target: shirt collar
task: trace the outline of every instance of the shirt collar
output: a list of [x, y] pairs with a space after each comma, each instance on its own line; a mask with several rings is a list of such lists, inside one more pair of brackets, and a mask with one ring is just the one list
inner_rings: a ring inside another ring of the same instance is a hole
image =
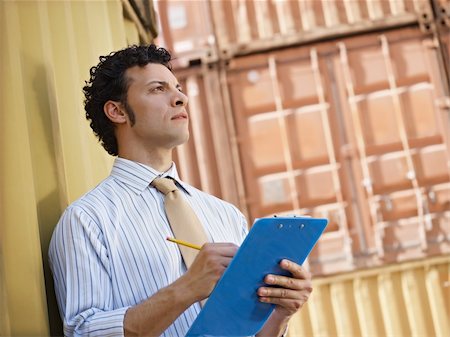
[[141, 163], [117, 157], [114, 162], [111, 173], [112, 177], [126, 184], [138, 194], [141, 194], [156, 177], [169, 177], [174, 179], [179, 186], [189, 194], [188, 190], [186, 189], [186, 185], [181, 182], [177, 170], [176, 165], [173, 161], [170, 168], [166, 172], [161, 172], [151, 167]]

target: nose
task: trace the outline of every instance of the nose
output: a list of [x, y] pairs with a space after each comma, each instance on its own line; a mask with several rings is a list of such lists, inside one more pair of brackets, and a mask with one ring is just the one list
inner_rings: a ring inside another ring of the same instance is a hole
[[186, 106], [188, 102], [188, 96], [183, 93], [177, 90], [177, 92], [173, 99], [173, 105], [176, 106]]

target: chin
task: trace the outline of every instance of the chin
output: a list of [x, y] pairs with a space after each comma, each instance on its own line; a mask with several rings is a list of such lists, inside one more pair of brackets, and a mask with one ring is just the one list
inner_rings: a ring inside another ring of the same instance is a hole
[[183, 145], [183, 144], [187, 143], [190, 137], [189, 133], [188, 133], [184, 135], [182, 134], [180, 134], [176, 137], [178, 138], [174, 140], [175, 146]]

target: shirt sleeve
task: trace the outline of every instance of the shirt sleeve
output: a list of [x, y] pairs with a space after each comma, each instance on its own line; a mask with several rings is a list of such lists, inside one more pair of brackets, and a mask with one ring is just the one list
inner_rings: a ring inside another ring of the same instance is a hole
[[76, 207], [70, 207], [64, 213], [53, 234], [49, 249], [49, 259], [54, 279], [56, 295], [64, 327], [64, 336], [124, 336], [123, 324], [124, 316], [128, 307], [114, 308], [112, 290], [110, 264], [108, 258], [108, 252], [103, 241], [103, 236], [99, 226], [83, 211]]
[[240, 212], [241, 224], [241, 243], [243, 242], [249, 231], [249, 229], [248, 225], [247, 220], [243, 214], [241, 213]]

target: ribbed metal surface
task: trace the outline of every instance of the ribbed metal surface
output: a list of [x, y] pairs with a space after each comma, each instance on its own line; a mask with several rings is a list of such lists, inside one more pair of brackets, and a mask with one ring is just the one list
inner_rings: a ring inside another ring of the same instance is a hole
[[[424, 29], [432, 29], [431, 25], [433, 13], [429, 0], [363, 0], [359, 1], [347, 0], [260, 0], [241, 1], [217, 0], [212, 1], [202, 0], [192, 1], [172, 0], [155, 1], [161, 25], [160, 43], [166, 46], [179, 56], [177, 63], [184, 67], [192, 60], [200, 59], [204, 61], [234, 57], [252, 52], [350, 34], [424, 22]], [[441, 0], [442, 5], [447, 0]]]
[[450, 335], [450, 266], [449, 256], [389, 266], [319, 279], [315, 279], [313, 283], [314, 289], [309, 301], [291, 322], [288, 335], [292, 337], [359, 336], [367, 337], [378, 336], [429, 336], [444, 337]]
[[226, 81], [225, 73], [220, 71], [218, 65], [213, 65], [190, 69], [179, 70], [175, 73], [189, 98], [188, 111], [190, 115], [190, 128], [191, 133], [189, 142], [176, 148], [175, 153], [175, 160], [184, 180], [205, 191], [228, 201], [238, 206], [246, 213], [246, 209], [240, 162], [229, 97], [227, 96]]
[[416, 29], [402, 29], [384, 33], [369, 35], [234, 59], [229, 62], [227, 77], [243, 167], [247, 206], [251, 218], [273, 214], [296, 213], [329, 218], [330, 224], [310, 257], [310, 266], [317, 273], [326, 274], [363, 267], [408, 260], [450, 252], [450, 150], [447, 145], [449, 118], [447, 108], [441, 108], [437, 103], [448, 98], [439, 71], [435, 40]]
[[[121, 1], [0, 1], [0, 32], [1, 40], [0, 85], [1, 89], [0, 110], [0, 194], [2, 208], [0, 212], [0, 248], [1, 252], [0, 275], [0, 334], [7, 336], [44, 336], [58, 329], [60, 324], [47, 262], [47, 249], [52, 231], [62, 211], [69, 203], [95, 185], [109, 173], [112, 158], [108, 157], [98, 144], [83, 116], [81, 89], [89, 74], [89, 68], [98, 61], [98, 56], [125, 46], [127, 38], [134, 43], [126, 34]], [[51, 319], [48, 323], [46, 290], [48, 295], [48, 312]]]

